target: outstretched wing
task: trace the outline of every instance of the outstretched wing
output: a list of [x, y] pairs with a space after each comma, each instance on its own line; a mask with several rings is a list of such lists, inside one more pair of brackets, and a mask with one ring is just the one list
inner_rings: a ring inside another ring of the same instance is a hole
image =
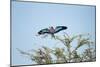
[[47, 33], [51, 33], [50, 32], [48, 28], [47, 28], [40, 30], [38, 33], [39, 35]]
[[55, 29], [55, 33], [59, 32], [59, 31], [67, 29], [67, 27], [65, 26], [57, 26]]

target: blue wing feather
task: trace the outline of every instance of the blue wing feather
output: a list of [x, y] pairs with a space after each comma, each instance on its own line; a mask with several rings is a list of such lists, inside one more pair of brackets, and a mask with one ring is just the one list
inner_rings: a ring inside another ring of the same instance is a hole
[[37, 33], [40, 34], [50, 33], [50, 32], [48, 28], [46, 28], [41, 30]]
[[67, 27], [65, 26], [57, 26], [55, 29], [55, 33], [59, 32], [59, 31], [67, 29]]

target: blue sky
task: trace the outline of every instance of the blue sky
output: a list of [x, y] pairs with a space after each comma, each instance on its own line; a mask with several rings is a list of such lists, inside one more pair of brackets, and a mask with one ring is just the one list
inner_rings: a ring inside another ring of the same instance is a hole
[[[57, 34], [55, 35], [61, 35], [65, 32], [66, 32], [71, 35], [83, 34], [90, 33], [92, 35], [91, 39], [95, 40], [95, 7], [93, 6], [86, 6], [70, 5], [56, 4], [40, 3], [24, 2], [19, 2], [13, 1], [12, 4], [12, 64], [15, 65], [21, 65], [32, 64], [33, 62], [28, 59], [20, 54], [16, 49], [17, 48], [22, 49], [20, 50], [26, 51], [32, 49], [37, 49], [41, 47], [42, 46], [46, 46], [51, 48], [58, 47], [63, 47], [65, 46], [60, 46], [62, 45], [58, 42], [50, 38], [51, 37], [41, 38], [39, 35], [38, 37], [36, 36], [38, 31], [44, 28], [47, 28], [51, 26], [59, 26], [63, 25], [68, 27], [68, 29], [64, 31], [60, 32]], [[82, 49], [81, 50], [82, 52]]]

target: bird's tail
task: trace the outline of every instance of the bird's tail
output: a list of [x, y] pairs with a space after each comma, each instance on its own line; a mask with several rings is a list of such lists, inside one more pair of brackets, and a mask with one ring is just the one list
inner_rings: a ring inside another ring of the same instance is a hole
[[55, 38], [55, 35], [53, 34], [50, 36], [53, 38]]

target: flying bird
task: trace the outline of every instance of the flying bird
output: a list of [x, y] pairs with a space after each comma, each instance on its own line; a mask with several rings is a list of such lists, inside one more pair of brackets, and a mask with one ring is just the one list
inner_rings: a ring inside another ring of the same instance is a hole
[[51, 27], [43, 29], [42, 29], [37, 33], [40, 35], [49, 34], [53, 37], [56, 37], [53, 35], [63, 30], [67, 29], [67, 27], [65, 26], [56, 26], [55, 28], [51, 26]]

